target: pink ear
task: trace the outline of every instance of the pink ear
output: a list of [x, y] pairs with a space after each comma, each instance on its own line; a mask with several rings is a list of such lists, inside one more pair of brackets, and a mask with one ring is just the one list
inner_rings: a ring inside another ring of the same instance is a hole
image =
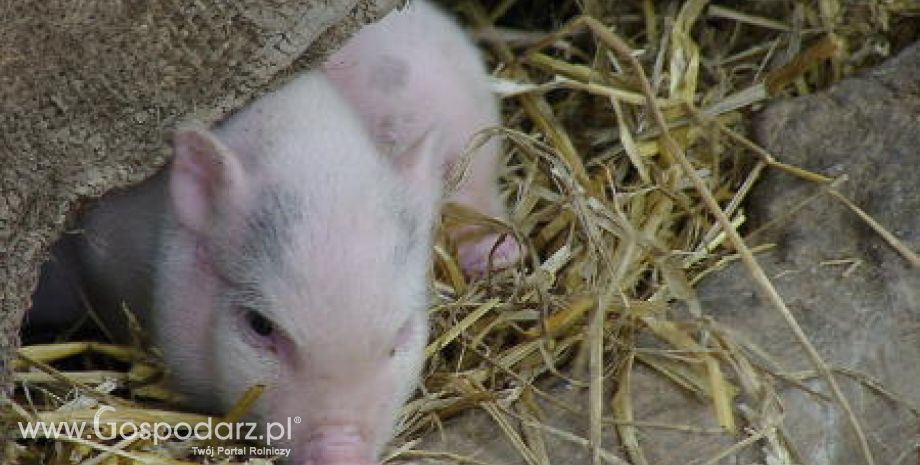
[[174, 211], [179, 223], [197, 233], [206, 232], [217, 214], [221, 205], [232, 205], [237, 203], [243, 176], [242, 168], [237, 155], [227, 148], [210, 132], [204, 129], [192, 128], [179, 128], [174, 135], [174, 148], [175, 154], [171, 169], [170, 188]]
[[409, 185], [411, 190], [422, 200], [433, 205], [439, 201], [441, 197], [445, 171], [445, 157], [443, 153], [443, 139], [441, 133], [435, 129], [427, 131], [418, 141], [412, 144], [408, 149], [394, 157], [393, 163], [398, 172]]

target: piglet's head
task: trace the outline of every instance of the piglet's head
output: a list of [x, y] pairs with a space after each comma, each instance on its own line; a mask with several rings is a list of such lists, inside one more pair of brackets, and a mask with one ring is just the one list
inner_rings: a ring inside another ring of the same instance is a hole
[[432, 220], [440, 194], [439, 168], [427, 156], [438, 139], [431, 134], [392, 160], [380, 156], [351, 117], [331, 117], [306, 123], [309, 134], [286, 127], [288, 120], [268, 121], [254, 126], [245, 115], [214, 134], [202, 129], [182, 129], [175, 135], [175, 154], [170, 189], [176, 231], [164, 251], [165, 277], [159, 285], [158, 299], [164, 307], [155, 336], [174, 372], [175, 383], [199, 407], [217, 411], [228, 408], [250, 385], [267, 385], [250, 418], [264, 427], [269, 421], [292, 428], [271, 443], [292, 449], [294, 463], [319, 465], [374, 464], [382, 446], [391, 436], [397, 412], [416, 384], [427, 336], [426, 302]]

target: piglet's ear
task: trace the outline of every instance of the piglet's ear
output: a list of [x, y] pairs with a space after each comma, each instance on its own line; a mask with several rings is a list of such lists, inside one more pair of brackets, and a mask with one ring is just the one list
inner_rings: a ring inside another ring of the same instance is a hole
[[208, 130], [199, 128], [179, 128], [174, 135], [174, 159], [171, 169], [170, 190], [173, 207], [179, 224], [197, 233], [206, 233], [223, 206], [237, 204], [243, 181], [243, 172], [237, 155], [225, 146]]
[[408, 149], [394, 157], [393, 162], [398, 172], [410, 186], [410, 190], [421, 200], [431, 205], [435, 204], [440, 200], [443, 188], [444, 166], [444, 157], [440, 155], [443, 150], [443, 135], [436, 129], [430, 129], [421, 138], [413, 143]]

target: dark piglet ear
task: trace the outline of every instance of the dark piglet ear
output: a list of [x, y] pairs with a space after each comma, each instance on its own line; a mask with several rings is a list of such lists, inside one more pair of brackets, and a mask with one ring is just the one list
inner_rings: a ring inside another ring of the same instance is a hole
[[175, 214], [179, 224], [196, 233], [203, 234], [210, 228], [222, 205], [235, 205], [240, 202], [244, 179], [244, 173], [238, 156], [218, 140], [214, 134], [204, 128], [184, 127], [176, 130], [173, 139], [174, 155], [170, 176], [170, 194]]

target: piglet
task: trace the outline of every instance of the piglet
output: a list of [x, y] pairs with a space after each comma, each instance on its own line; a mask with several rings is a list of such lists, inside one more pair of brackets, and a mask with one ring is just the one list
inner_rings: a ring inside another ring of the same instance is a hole
[[[500, 126], [497, 99], [490, 90], [489, 82], [479, 52], [457, 24], [427, 1], [415, 0], [401, 10], [393, 11], [379, 22], [366, 26], [328, 59], [323, 68], [333, 83], [357, 110], [378, 148], [385, 154], [399, 154], [430, 130], [441, 131], [445, 142], [434, 155], [445, 177], [460, 159], [472, 137], [481, 130]], [[459, 203], [492, 217], [507, 219], [506, 209], [499, 195], [497, 180], [500, 144], [491, 137], [487, 143], [472, 153], [466, 176], [447, 200]], [[475, 226], [453, 231], [452, 237], [458, 242], [459, 264], [470, 275], [481, 275], [486, 271], [490, 253], [500, 235], [479, 230]], [[508, 267], [519, 259], [519, 244], [509, 235], [497, 248], [492, 258], [493, 268]]]
[[182, 127], [173, 134], [174, 159], [167, 170], [133, 189], [105, 196], [85, 217], [79, 250], [82, 280], [97, 307], [121, 308], [117, 303], [126, 302], [152, 330], [153, 339], [169, 365], [174, 385], [200, 410], [222, 414], [253, 384], [267, 385], [248, 418], [262, 426], [271, 421], [293, 426], [289, 439], [272, 444], [292, 448], [293, 463], [317, 465], [374, 465], [383, 444], [391, 438], [396, 414], [417, 383], [427, 336], [427, 274], [430, 266], [431, 230], [443, 189], [434, 156], [442, 140], [433, 132], [388, 158], [379, 153], [357, 115], [321, 72], [311, 72], [264, 96], [213, 129]]
[[432, 152], [439, 142], [435, 137], [423, 137], [389, 160], [379, 154], [350, 107], [320, 73], [309, 73], [257, 101], [214, 130], [181, 128], [174, 137], [175, 154], [169, 180], [170, 209], [156, 278], [154, 334], [173, 370], [178, 386], [198, 403], [219, 410], [227, 408], [246, 389], [257, 382], [269, 386], [255, 410], [256, 420], [284, 422], [287, 417], [301, 417], [292, 436], [295, 461], [306, 464], [371, 464], [390, 435], [396, 413], [416, 383], [428, 330], [425, 315], [431, 225], [440, 194], [440, 180], [434, 173]]

